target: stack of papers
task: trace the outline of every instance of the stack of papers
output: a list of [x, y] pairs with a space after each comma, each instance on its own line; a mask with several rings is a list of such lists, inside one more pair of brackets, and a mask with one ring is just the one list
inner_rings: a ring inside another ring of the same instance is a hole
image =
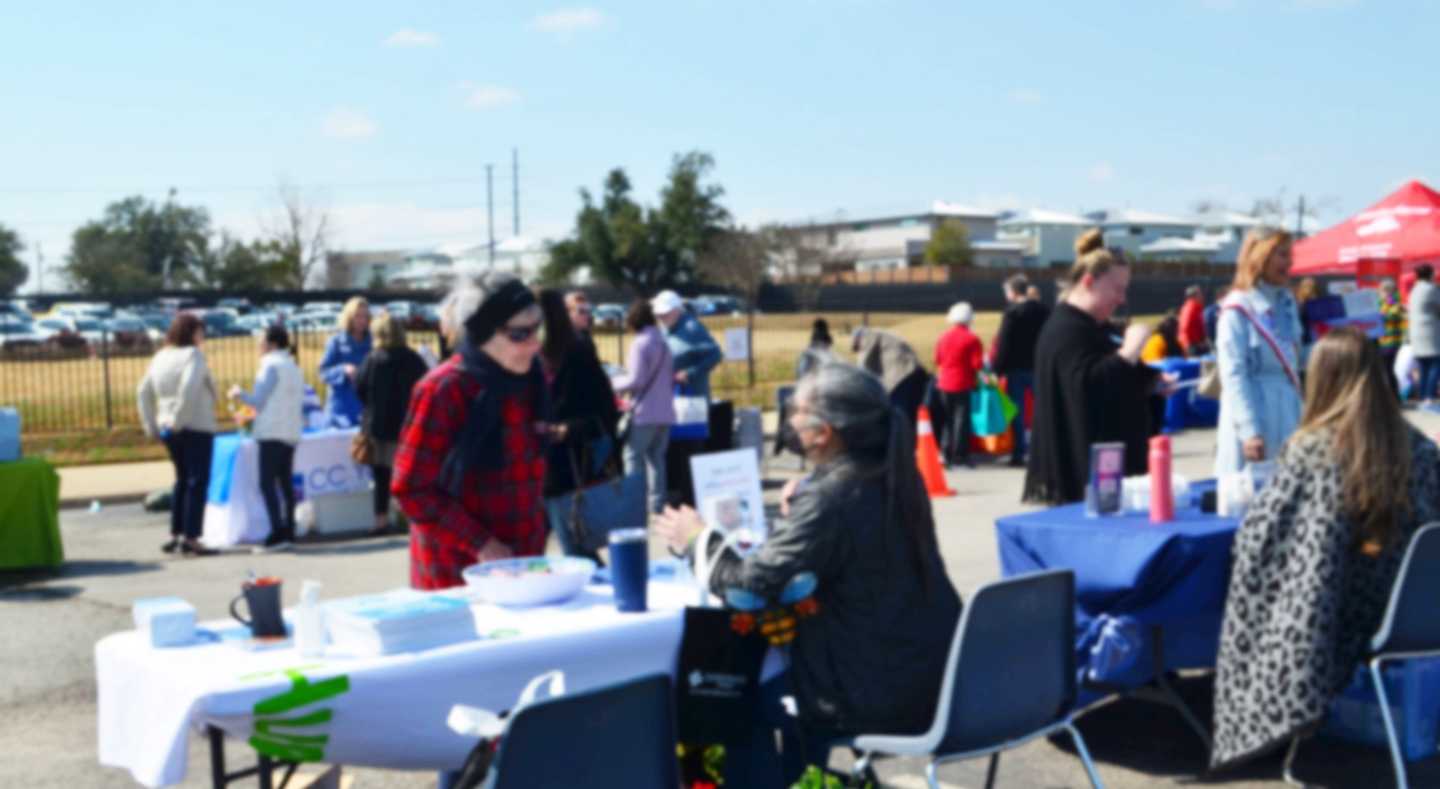
[[359, 656], [373, 656], [427, 649], [477, 638], [474, 619], [468, 602], [457, 597], [408, 589], [398, 589], [389, 592], [335, 601], [324, 605], [326, 627], [331, 645], [339, 651]]

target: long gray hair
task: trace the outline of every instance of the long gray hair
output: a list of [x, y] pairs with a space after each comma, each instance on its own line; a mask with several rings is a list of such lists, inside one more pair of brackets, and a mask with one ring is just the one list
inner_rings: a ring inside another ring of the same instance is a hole
[[862, 479], [883, 477], [886, 505], [886, 530], [898, 528], [906, 535], [916, 571], [927, 591], [932, 588], [928, 557], [939, 554], [930, 502], [915, 459], [914, 426], [900, 410], [893, 406], [881, 381], [873, 375], [857, 367], [837, 361], [825, 362], [800, 380], [797, 387], [796, 399], [805, 403], [813, 421], [830, 426], [839, 434], [843, 447], [843, 457]]

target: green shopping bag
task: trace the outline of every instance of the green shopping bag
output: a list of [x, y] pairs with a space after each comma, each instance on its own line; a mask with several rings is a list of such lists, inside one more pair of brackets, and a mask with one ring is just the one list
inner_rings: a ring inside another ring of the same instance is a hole
[[983, 438], [998, 435], [1007, 430], [1010, 422], [1018, 410], [1013, 402], [992, 383], [983, 383], [971, 396], [971, 421], [973, 434]]

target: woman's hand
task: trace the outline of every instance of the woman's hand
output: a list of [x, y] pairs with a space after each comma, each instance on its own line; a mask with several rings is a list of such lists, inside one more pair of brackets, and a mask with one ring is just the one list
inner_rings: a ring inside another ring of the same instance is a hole
[[1152, 326], [1141, 323], [1132, 323], [1125, 331], [1123, 341], [1118, 354], [1132, 363], [1138, 363], [1145, 344], [1153, 332]]
[[240, 400], [244, 390], [238, 385], [232, 385], [228, 393], [228, 397], [232, 400]]
[[343, 365], [343, 372], [353, 384], [357, 374], [357, 369], [355, 365], [347, 363]]
[[705, 525], [696, 511], [688, 506], [683, 506], [679, 508], [666, 507], [664, 511], [654, 517], [655, 532], [665, 540], [669, 548], [674, 552], [683, 552], [704, 529]]
[[510, 548], [503, 543], [496, 539], [490, 538], [481, 548], [477, 556], [478, 561], [482, 562], [493, 561], [511, 558], [514, 555]]
[[1266, 460], [1266, 446], [1263, 437], [1255, 436], [1244, 441], [1242, 445], [1242, 451], [1245, 459], [1252, 462], [1260, 462]]

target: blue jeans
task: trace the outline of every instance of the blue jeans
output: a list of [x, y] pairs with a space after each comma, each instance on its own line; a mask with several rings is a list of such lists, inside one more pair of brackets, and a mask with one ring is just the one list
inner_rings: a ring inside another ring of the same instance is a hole
[[1440, 356], [1436, 357], [1421, 357], [1416, 359], [1420, 367], [1420, 400], [1425, 401], [1434, 399], [1437, 385], [1440, 384]]
[[1019, 409], [1012, 426], [1012, 459], [1024, 461], [1027, 451], [1026, 430], [1024, 421], [1025, 411], [1025, 395], [1033, 390], [1033, 371], [1011, 371], [1005, 373], [1006, 383], [1006, 393]]
[[666, 458], [671, 426], [667, 424], [631, 424], [624, 452], [624, 466], [627, 474], [633, 474], [643, 467], [647, 482], [647, 499], [650, 512], [657, 513], [662, 510], [667, 498]]

